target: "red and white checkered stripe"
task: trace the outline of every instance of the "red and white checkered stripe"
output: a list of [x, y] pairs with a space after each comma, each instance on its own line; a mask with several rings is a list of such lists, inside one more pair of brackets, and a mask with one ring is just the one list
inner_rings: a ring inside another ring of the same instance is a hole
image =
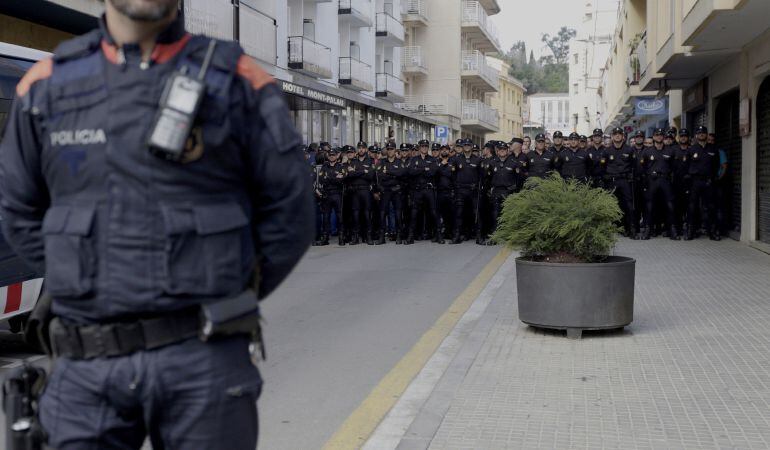
[[4, 320], [19, 314], [25, 313], [31, 311], [39, 297], [43, 282], [42, 278], [9, 285], [0, 288], [0, 320]]

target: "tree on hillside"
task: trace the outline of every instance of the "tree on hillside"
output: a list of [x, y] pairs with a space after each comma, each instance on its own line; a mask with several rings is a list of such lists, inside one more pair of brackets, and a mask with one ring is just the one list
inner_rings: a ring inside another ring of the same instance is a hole
[[546, 44], [552, 53], [556, 64], [565, 64], [568, 62], [569, 50], [569, 41], [576, 36], [576, 30], [574, 29], [563, 26], [554, 37], [547, 33], [542, 34], [541, 38], [542, 42]]

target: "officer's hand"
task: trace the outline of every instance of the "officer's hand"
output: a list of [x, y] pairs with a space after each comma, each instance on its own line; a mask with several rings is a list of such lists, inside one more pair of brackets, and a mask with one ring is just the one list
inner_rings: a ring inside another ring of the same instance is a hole
[[342, 173], [338, 173], [340, 174], [337, 174], [336, 178], [340, 179], [344, 178], [344, 175]]

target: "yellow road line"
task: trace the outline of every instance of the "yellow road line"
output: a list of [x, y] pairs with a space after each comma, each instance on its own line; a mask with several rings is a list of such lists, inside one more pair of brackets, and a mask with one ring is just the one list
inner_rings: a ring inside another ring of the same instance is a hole
[[401, 360], [397, 363], [339, 428], [323, 448], [327, 450], [336, 450], [357, 449], [361, 447], [401, 396], [413, 379], [417, 375], [481, 292], [510, 254], [510, 250], [503, 248], [483, 269], [442, 315]]

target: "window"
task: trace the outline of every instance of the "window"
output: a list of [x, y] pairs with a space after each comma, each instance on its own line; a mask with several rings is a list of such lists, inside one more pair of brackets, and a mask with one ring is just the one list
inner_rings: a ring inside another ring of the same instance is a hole
[[578, 53], [574, 53], [574, 64], [578, 64], [579, 62], [579, 55]]
[[573, 86], [573, 93], [577, 95], [579, 92], [579, 90], [578, 83], [574, 83]]

